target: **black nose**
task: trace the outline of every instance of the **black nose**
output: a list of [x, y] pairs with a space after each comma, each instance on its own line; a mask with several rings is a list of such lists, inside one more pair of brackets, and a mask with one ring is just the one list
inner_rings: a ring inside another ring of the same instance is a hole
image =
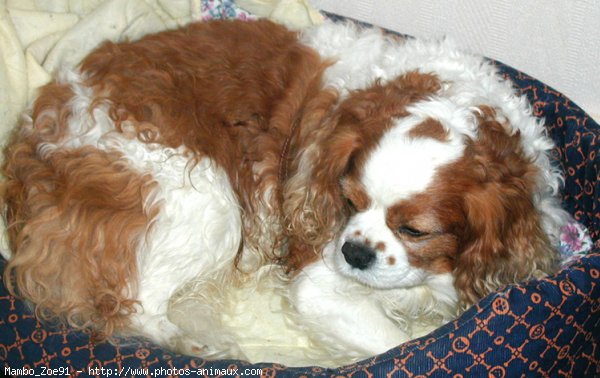
[[360, 243], [348, 241], [344, 243], [341, 249], [345, 259], [347, 263], [353, 267], [363, 270], [369, 267], [374, 261], [376, 256], [374, 251], [368, 247]]

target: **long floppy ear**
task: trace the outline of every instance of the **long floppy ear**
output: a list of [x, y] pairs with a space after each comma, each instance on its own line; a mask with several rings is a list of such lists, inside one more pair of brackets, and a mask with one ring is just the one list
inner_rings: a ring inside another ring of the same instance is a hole
[[[288, 251], [285, 262], [290, 270], [297, 270], [317, 258], [319, 250], [330, 241], [343, 225], [347, 216], [347, 209], [341, 195], [340, 179], [348, 170], [354, 152], [359, 150], [361, 146], [361, 136], [349, 128], [343, 132], [323, 135], [316, 135], [312, 143], [307, 142], [308, 146], [299, 152], [293, 164], [293, 174], [286, 182], [283, 189], [283, 210], [289, 242]], [[318, 134], [329, 128], [334, 128], [339, 119], [337, 115], [332, 117], [328, 117]]]
[[543, 229], [540, 215], [533, 201], [536, 179], [540, 170], [523, 154], [519, 132], [509, 135], [504, 126], [493, 118], [489, 111], [480, 119], [479, 138], [466, 144], [465, 159], [472, 171], [471, 181], [476, 183], [466, 190], [463, 197], [463, 205], [466, 222], [462, 243], [455, 267], [455, 284], [465, 305], [473, 304], [482, 297], [505, 285], [514, 283], [550, 272], [556, 266], [556, 256]]

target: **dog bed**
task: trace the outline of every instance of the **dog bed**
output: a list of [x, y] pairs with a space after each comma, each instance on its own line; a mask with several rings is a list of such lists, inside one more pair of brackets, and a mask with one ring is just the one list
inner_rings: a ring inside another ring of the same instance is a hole
[[[564, 204], [578, 222], [564, 229], [561, 247], [566, 266], [557, 274], [547, 278], [507, 287], [483, 299], [457, 319], [426, 336], [401, 345], [384, 354], [341, 368], [300, 367], [290, 368], [269, 363], [251, 364], [241, 361], [209, 361], [171, 353], [147, 342], [116, 346], [106, 343], [96, 343], [85, 333], [39, 323], [22, 302], [8, 294], [0, 284], [0, 359], [3, 373], [9, 375], [114, 376], [205, 376], [234, 375], [279, 377], [294, 376], [434, 376], [442, 377], [493, 376], [497, 377], [528, 376], [570, 376], [583, 377], [600, 375], [600, 189], [598, 185], [600, 177], [600, 126], [565, 96], [531, 77], [499, 62], [495, 62], [499, 70], [530, 99], [536, 116], [544, 117], [549, 134], [557, 145], [555, 156], [565, 174]], [[196, 19], [223, 17], [252, 17], [233, 6], [231, 1], [204, 0], [197, 4], [201, 9], [172, 9], [142, 8], [152, 2], [140, 2], [140, 9], [130, 5], [136, 1], [110, 0], [100, 6], [117, 9], [122, 5], [128, 4], [126, 25], [132, 34], [154, 31], [135, 21], [144, 20], [146, 26], [160, 21], [166, 27]], [[37, 52], [29, 51], [25, 62], [30, 73], [36, 73], [43, 80], [45, 67], [29, 60]], [[81, 15], [75, 15], [71, 27], [81, 27]], [[13, 86], [2, 83], [2, 89], [12, 90]], [[4, 268], [5, 260], [0, 259], [0, 271]], [[55, 53], [56, 64], [60, 57]]]

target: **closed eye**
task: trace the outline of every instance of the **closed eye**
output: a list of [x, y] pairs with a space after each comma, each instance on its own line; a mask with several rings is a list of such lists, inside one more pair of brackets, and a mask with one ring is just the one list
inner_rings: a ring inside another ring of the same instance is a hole
[[357, 206], [355, 204], [351, 199], [347, 198], [346, 197], [346, 202], [348, 206], [352, 213], [354, 213], [358, 212]]
[[412, 237], [417, 238], [423, 237], [429, 235], [429, 233], [419, 230], [409, 226], [404, 225], [398, 228], [398, 233]]

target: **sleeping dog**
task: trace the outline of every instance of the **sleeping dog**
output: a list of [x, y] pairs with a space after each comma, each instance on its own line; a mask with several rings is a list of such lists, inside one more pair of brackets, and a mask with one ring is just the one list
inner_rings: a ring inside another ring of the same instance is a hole
[[450, 42], [400, 39], [377, 30], [330, 22], [297, 34], [269, 21], [211, 21], [150, 35], [134, 42], [104, 43], [73, 69], [58, 71], [55, 81], [43, 87], [6, 148], [2, 195], [12, 254], [4, 275], [9, 290], [31, 301], [40, 320], [61, 321], [117, 342], [123, 337], [145, 336], [164, 346], [208, 357], [244, 357], [241, 332], [226, 324], [252, 302], [239, 293], [254, 293], [259, 283], [264, 297], [278, 298], [286, 324], [307, 339], [317, 364], [338, 355], [337, 364], [379, 353], [433, 329], [457, 316], [461, 310], [502, 286], [552, 272], [556, 268], [558, 231], [568, 218], [557, 202], [561, 174], [550, 165], [549, 152], [553, 145], [527, 104], [485, 59], [458, 51]]

